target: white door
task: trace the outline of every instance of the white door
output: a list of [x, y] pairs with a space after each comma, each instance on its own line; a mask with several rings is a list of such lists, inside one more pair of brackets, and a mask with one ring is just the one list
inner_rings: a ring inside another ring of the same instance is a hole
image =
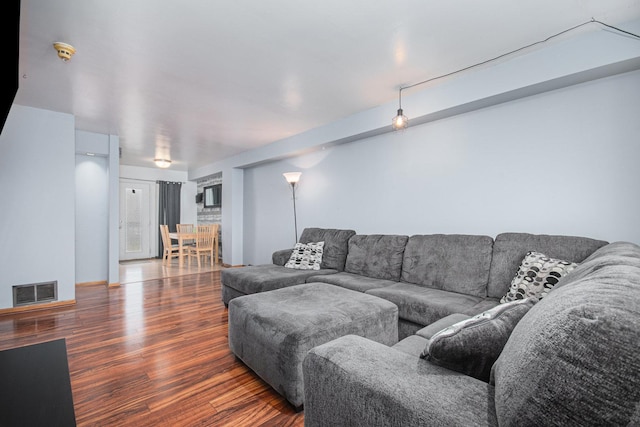
[[144, 259], [152, 257], [150, 250], [151, 208], [150, 201], [151, 187], [152, 183], [142, 182], [138, 182], [120, 181], [120, 221], [119, 225], [120, 239], [120, 260]]

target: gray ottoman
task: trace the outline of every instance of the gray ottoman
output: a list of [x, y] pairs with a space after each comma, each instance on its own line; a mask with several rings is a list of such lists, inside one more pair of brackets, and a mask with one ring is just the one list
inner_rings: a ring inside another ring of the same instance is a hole
[[299, 410], [303, 406], [304, 394], [302, 361], [311, 348], [348, 334], [355, 334], [390, 346], [397, 342], [398, 334], [397, 324], [398, 310], [396, 305], [384, 299], [324, 283], [309, 283], [270, 291], [238, 297], [229, 301], [228, 314], [229, 345], [232, 352], [295, 407]]

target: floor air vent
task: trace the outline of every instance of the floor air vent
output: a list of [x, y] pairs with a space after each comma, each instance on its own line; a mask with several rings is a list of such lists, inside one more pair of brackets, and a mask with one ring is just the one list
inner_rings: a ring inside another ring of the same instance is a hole
[[13, 286], [13, 295], [14, 307], [33, 304], [48, 302], [57, 300], [57, 281], [53, 281], [51, 282], [47, 282], [23, 285], [17, 285]]

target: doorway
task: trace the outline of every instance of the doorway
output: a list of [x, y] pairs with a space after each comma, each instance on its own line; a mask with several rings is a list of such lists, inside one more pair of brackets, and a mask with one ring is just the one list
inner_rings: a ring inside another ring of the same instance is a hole
[[120, 242], [119, 260], [149, 259], [157, 255], [151, 251], [157, 246], [157, 237], [153, 233], [156, 215], [155, 198], [155, 187], [152, 183], [129, 180], [120, 180], [120, 220], [119, 224]]

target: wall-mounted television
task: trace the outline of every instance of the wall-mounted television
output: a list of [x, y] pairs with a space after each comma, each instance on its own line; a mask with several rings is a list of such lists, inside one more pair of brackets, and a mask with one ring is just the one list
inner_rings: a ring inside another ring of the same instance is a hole
[[204, 196], [204, 207], [209, 208], [220, 207], [221, 205], [222, 188], [222, 184], [217, 184], [205, 187], [204, 188], [203, 192]]

